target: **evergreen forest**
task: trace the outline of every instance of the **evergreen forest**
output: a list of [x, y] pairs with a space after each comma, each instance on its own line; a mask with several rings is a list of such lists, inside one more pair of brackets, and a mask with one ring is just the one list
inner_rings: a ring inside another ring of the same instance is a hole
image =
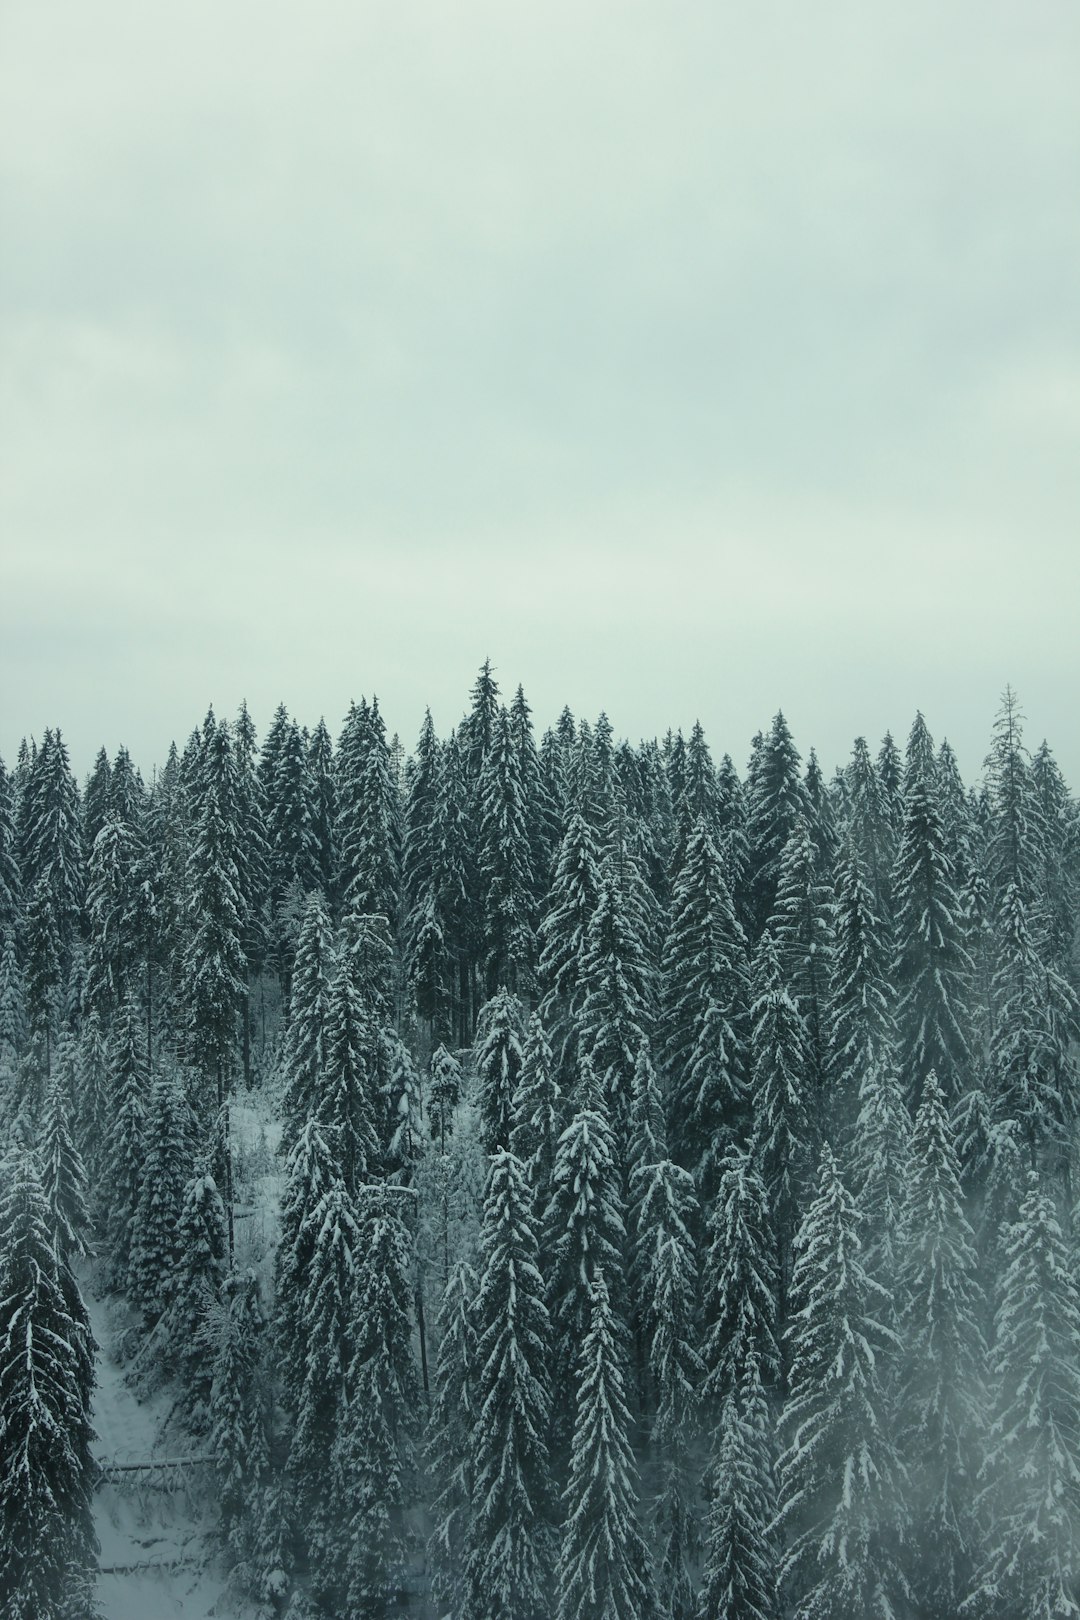
[[1080, 1615], [1079, 809], [1046, 742], [1029, 748], [1017, 695], [1006, 690], [972, 781], [919, 713], [900, 742], [859, 739], [832, 776], [798, 747], [781, 712], [734, 757], [712, 751], [701, 727], [634, 744], [567, 710], [538, 738], [523, 689], [504, 693], [485, 662], [457, 727], [441, 738], [427, 713], [411, 752], [387, 731], [377, 700], [352, 702], [337, 737], [278, 708], [261, 738], [249, 714], [207, 715], [153, 772], [103, 750], [80, 784], [59, 728], [24, 743], [0, 780], [0, 1605], [5, 1620], [114, 1620], [98, 1594], [103, 1460], [95, 1444], [95, 1388], [106, 1362], [165, 1414], [167, 1450], [197, 1460], [205, 1553], [227, 1582], [219, 1615], [307, 1620], [1062, 1620]]

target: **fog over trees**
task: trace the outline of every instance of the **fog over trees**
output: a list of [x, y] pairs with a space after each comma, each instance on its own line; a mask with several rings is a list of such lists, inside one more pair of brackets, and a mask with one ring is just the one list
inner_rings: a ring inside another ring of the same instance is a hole
[[[1059, 1620], [1080, 1615], [1080, 1223], [1075, 1206], [1080, 1098], [1080, 811], [1046, 743], [1030, 749], [1017, 696], [1005, 689], [981, 772], [967, 783], [921, 713], [903, 740], [859, 738], [831, 778], [778, 714], [751, 742], [677, 733], [636, 743], [567, 710], [538, 738], [524, 692], [505, 692], [485, 662], [459, 724], [444, 738], [425, 715], [412, 752], [388, 733], [376, 699], [351, 702], [337, 738], [278, 709], [260, 741], [251, 715], [206, 715], [149, 780], [123, 747], [76, 783], [60, 728], [24, 742], [0, 781], [0, 1609], [13, 1620], [85, 1620], [100, 1608], [94, 1389], [107, 1359], [162, 1415], [156, 1442], [197, 1464], [202, 1553], [225, 1583], [219, 1615], [483, 1620]], [[105, 1310], [110, 1342], [96, 1345], [88, 1307]], [[257, 1123], [259, 1163], [238, 1121]]]

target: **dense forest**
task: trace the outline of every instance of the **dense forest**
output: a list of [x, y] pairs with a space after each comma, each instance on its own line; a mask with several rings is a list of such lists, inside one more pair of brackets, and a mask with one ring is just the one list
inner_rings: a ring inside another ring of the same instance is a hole
[[[388, 736], [376, 700], [351, 704], [338, 740], [277, 710], [260, 744], [250, 715], [206, 717], [148, 781], [123, 747], [76, 783], [59, 729], [23, 744], [0, 785], [0, 1603], [5, 1620], [76, 1620], [97, 1613], [93, 1391], [100, 1354], [87, 1316], [90, 1291], [128, 1313], [115, 1354], [171, 1392], [175, 1448], [209, 1456], [210, 1533], [239, 1615], [510, 1620], [1057, 1620], [1080, 1612], [1080, 1225], [1075, 1210], [1080, 812], [1047, 745], [1027, 750], [1016, 696], [1005, 691], [980, 779], [967, 785], [919, 713], [903, 746], [860, 739], [832, 777], [799, 752], [781, 713], [752, 742], [745, 768], [713, 755], [701, 727], [633, 745], [567, 711], [538, 741], [521, 687], [507, 704], [485, 663], [459, 726], [441, 740], [427, 714], [412, 754]], [[237, 1235], [250, 1192], [234, 1141], [237, 1110], [256, 1103], [268, 1125], [273, 1240], [255, 1265]]]

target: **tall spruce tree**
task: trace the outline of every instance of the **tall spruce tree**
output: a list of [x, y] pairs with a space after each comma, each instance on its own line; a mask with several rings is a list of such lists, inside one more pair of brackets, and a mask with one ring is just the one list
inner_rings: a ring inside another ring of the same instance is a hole
[[473, 1475], [465, 1612], [474, 1620], [539, 1620], [550, 1612], [553, 1498], [548, 1453], [550, 1390], [548, 1381], [549, 1321], [538, 1263], [538, 1243], [531, 1193], [522, 1162], [508, 1151], [498, 1151], [491, 1158], [480, 1239], [480, 1276], [475, 1308], [477, 1343], [472, 1445]]
[[535, 884], [526, 799], [520, 773], [520, 762], [507, 710], [499, 709], [477, 787], [478, 803], [477, 854], [485, 938], [485, 986], [490, 996], [502, 985], [526, 995], [532, 991], [535, 950]]
[[560, 1079], [565, 1087], [571, 1075], [576, 1051], [577, 1017], [581, 1002], [581, 960], [586, 932], [598, 900], [600, 883], [600, 857], [591, 828], [580, 813], [572, 814], [556, 858], [546, 910], [539, 929], [540, 951], [538, 973], [543, 993], [540, 1010], [551, 1036]]
[[776, 1502], [771, 1418], [753, 1358], [742, 1377], [727, 1396], [723, 1406], [711, 1465], [714, 1487], [708, 1513], [704, 1573], [697, 1614], [699, 1620], [781, 1620], [777, 1573]]
[[892, 1620], [908, 1599], [899, 1557], [903, 1474], [890, 1439], [882, 1380], [896, 1343], [882, 1323], [885, 1292], [869, 1275], [861, 1258], [859, 1207], [843, 1184], [829, 1145], [823, 1148], [816, 1196], [807, 1209], [796, 1241], [790, 1384], [781, 1422], [782, 1451], [778, 1463], [778, 1521], [788, 1540], [780, 1569], [793, 1620], [816, 1620], [823, 1616], [855, 1615]]
[[808, 816], [799, 814], [780, 858], [775, 906], [769, 924], [785, 984], [798, 1005], [806, 1030], [811, 1085], [819, 1092], [823, 1084], [826, 1065], [826, 1023], [832, 942], [828, 890], [820, 875], [818, 853], [813, 842]]
[[349, 1376], [363, 1324], [357, 1313], [359, 1273], [367, 1243], [343, 1180], [335, 1178], [306, 1217], [311, 1259], [304, 1281], [300, 1311], [305, 1341], [289, 1453], [289, 1469], [316, 1597], [333, 1610], [344, 1602], [351, 1535], [340, 1511], [338, 1470], [333, 1467], [336, 1438], [348, 1430]]
[[[615, 1291], [614, 1312], [619, 1332], [626, 1331], [619, 1280], [625, 1259], [625, 1227], [615, 1140], [604, 1099], [586, 1064], [579, 1105], [558, 1143], [553, 1195], [548, 1208], [543, 1247], [549, 1259], [549, 1301], [553, 1330], [553, 1388], [566, 1387], [572, 1380], [577, 1356], [588, 1328], [590, 1309], [590, 1286], [601, 1268], [610, 1280], [606, 1309], [612, 1311], [611, 1292]], [[556, 1467], [563, 1461], [562, 1451], [568, 1439], [565, 1410], [555, 1409]]]
[[1050, 1195], [1030, 1171], [1020, 1210], [1005, 1236], [1005, 1263], [990, 1366], [996, 1393], [989, 1448], [983, 1465], [986, 1482], [983, 1506], [989, 1525], [972, 1588], [962, 1612], [997, 1619], [1020, 1614], [1043, 1620], [1077, 1615], [1080, 1572], [1078, 1529], [1080, 1525], [1080, 1376], [1075, 1349], [1080, 1341], [1080, 1295], [1075, 1272]]
[[214, 1179], [201, 1167], [186, 1185], [177, 1230], [178, 1256], [167, 1326], [167, 1339], [174, 1347], [182, 1389], [182, 1403], [186, 1421], [195, 1433], [203, 1433], [208, 1422], [214, 1360], [208, 1353], [208, 1329], [215, 1306], [219, 1303], [226, 1272], [227, 1234], [224, 1207]]
[[402, 1194], [397, 1189], [368, 1188], [360, 1206], [365, 1255], [359, 1271], [356, 1310], [358, 1340], [348, 1378], [348, 1407], [339, 1422], [335, 1445], [334, 1475], [351, 1510], [345, 1559], [348, 1612], [368, 1620], [378, 1620], [403, 1604], [413, 1534], [409, 1517], [415, 1490], [415, 1441], [420, 1389], [413, 1353], [412, 1242], [401, 1210]]
[[307, 1120], [313, 1116], [318, 1106], [326, 1057], [330, 986], [334, 968], [333, 939], [322, 893], [316, 890], [309, 895], [298, 941], [292, 976], [289, 1017], [285, 1034], [283, 1060], [285, 1091], [283, 1104], [282, 1152], [287, 1153]]
[[564, 1522], [558, 1572], [557, 1620], [650, 1620], [654, 1607], [647, 1550], [638, 1521], [639, 1483], [630, 1437], [630, 1416], [624, 1385], [624, 1355], [603, 1269], [598, 1267], [590, 1284], [588, 1326], [578, 1357], [577, 1395], [569, 1479], [564, 1495]]
[[257, 1275], [251, 1269], [228, 1278], [225, 1287], [225, 1309], [220, 1313], [209, 1409], [209, 1441], [216, 1473], [220, 1511], [220, 1532], [234, 1557], [250, 1556], [261, 1491], [269, 1466], [269, 1415], [266, 1386], [261, 1364], [263, 1339], [266, 1325]]
[[563, 1096], [555, 1074], [552, 1051], [540, 1014], [533, 1011], [528, 1020], [519, 1077], [513, 1101], [513, 1126], [510, 1142], [511, 1151], [522, 1161], [534, 1193], [536, 1210], [542, 1215], [546, 1210], [552, 1192], [558, 1143], [564, 1124]]
[[90, 1224], [86, 1170], [73, 1138], [69, 1123], [70, 1103], [69, 1093], [60, 1075], [54, 1075], [47, 1088], [39, 1151], [42, 1173], [42, 1186], [50, 1216], [49, 1229], [60, 1259], [68, 1263], [89, 1253], [88, 1241]]
[[669, 1131], [676, 1161], [700, 1175], [713, 1155], [718, 1139], [742, 1136], [746, 1122], [742, 1102], [746, 1072], [746, 1011], [748, 983], [745, 936], [736, 917], [720, 857], [705, 820], [699, 818], [688, 840], [684, 862], [673, 892], [668, 930], [662, 958], [661, 1030], [663, 1063], [670, 1080]]
[[856, 1115], [860, 1089], [872, 1064], [895, 1060], [895, 1028], [893, 1017], [890, 950], [864, 859], [856, 842], [850, 837], [839, 852], [833, 915], [833, 946], [828, 1021], [829, 1104], [824, 1113], [838, 1136], [844, 1135]]
[[89, 1402], [93, 1383], [92, 1339], [77, 1288], [54, 1243], [48, 1206], [31, 1152], [14, 1148], [0, 1164], [0, 1525], [0, 1607], [11, 1620], [61, 1620], [89, 1610], [97, 1550], [91, 1508], [95, 1469], [90, 1450]]
[[177, 1267], [181, 1256], [180, 1223], [185, 1188], [190, 1177], [190, 1133], [186, 1105], [175, 1074], [164, 1069], [155, 1076], [147, 1111], [144, 1138], [144, 1153], [139, 1198], [132, 1227], [128, 1292], [149, 1323], [156, 1323], [166, 1311], [173, 1295]]
[[893, 877], [895, 913], [895, 953], [893, 973], [897, 991], [898, 1056], [912, 1106], [917, 1108], [925, 1075], [933, 1068], [951, 1104], [968, 1084], [971, 1057], [964, 1028], [971, 963], [964, 943], [959, 899], [956, 891], [952, 855], [946, 844], [931, 742], [921, 713], [914, 722], [908, 744], [903, 793], [903, 824]]
[[317, 1118], [310, 1118], [300, 1130], [286, 1160], [276, 1264], [276, 1336], [284, 1403], [294, 1416], [302, 1400], [309, 1359], [310, 1322], [306, 1306], [306, 1291], [318, 1234], [313, 1216], [337, 1176], [335, 1157]]
[[144, 1171], [149, 1083], [137, 1007], [130, 996], [124, 1003], [110, 1039], [108, 1086], [113, 1124], [103, 1155], [105, 1174], [97, 1196], [109, 1248], [111, 1276], [114, 1283], [122, 1288], [127, 1284]]
[[651, 1437], [658, 1487], [653, 1513], [657, 1549], [656, 1583], [659, 1614], [674, 1620], [690, 1620], [694, 1609], [694, 1577], [699, 1549], [693, 1464], [697, 1399], [704, 1365], [697, 1349], [696, 1299], [698, 1278], [693, 1232], [700, 1219], [692, 1176], [666, 1159], [656, 1164], [641, 1204], [642, 1224], [654, 1233], [645, 1263], [647, 1358], [656, 1405]]
[[482, 1009], [477, 1028], [475, 1054], [480, 1141], [484, 1151], [490, 1154], [509, 1147], [514, 1123], [513, 1106], [523, 1062], [520, 1003], [505, 987], [501, 987]]
[[810, 1180], [816, 1136], [815, 1122], [808, 1091], [808, 1063], [805, 1028], [799, 1011], [783, 983], [773, 941], [766, 930], [758, 944], [754, 961], [751, 1050], [754, 1109], [752, 1152], [770, 1198], [776, 1254], [780, 1322], [784, 1325], [791, 1268], [793, 1239]]
[[747, 795], [747, 833], [751, 860], [750, 879], [754, 937], [760, 934], [773, 914], [783, 851], [794, 829], [797, 818], [806, 810], [806, 793], [799, 770], [800, 757], [782, 712], [777, 712], [768, 735], [762, 739], [751, 762]]
[[477, 1409], [477, 1333], [473, 1308], [479, 1281], [470, 1263], [462, 1259], [454, 1264], [443, 1293], [438, 1320], [438, 1352], [435, 1375], [435, 1395], [429, 1424], [428, 1457], [433, 1489], [432, 1504], [433, 1531], [428, 1543], [428, 1556], [432, 1566], [432, 1593], [440, 1613], [463, 1620], [466, 1600], [466, 1560], [469, 1543], [473, 1494], [473, 1438]]
[[751, 1365], [756, 1379], [772, 1386], [778, 1380], [781, 1362], [776, 1319], [776, 1249], [766, 1188], [750, 1154], [733, 1147], [722, 1161], [718, 1195], [709, 1213], [702, 1285], [705, 1330], [703, 1344], [704, 1379], [702, 1389], [706, 1410], [715, 1426], [729, 1397], [739, 1396]]
[[588, 1058], [607, 1099], [625, 1153], [625, 1138], [637, 1052], [651, 1025], [652, 975], [645, 934], [645, 919], [633, 898], [633, 886], [610, 858], [603, 863], [596, 907], [585, 934], [580, 960], [581, 1009], [578, 1016], [579, 1052]]
[[957, 1157], [943, 1094], [932, 1072], [927, 1078], [915, 1124], [903, 1222], [904, 1246], [900, 1277], [902, 1359], [898, 1397], [899, 1443], [909, 1482], [912, 1522], [906, 1557], [910, 1583], [924, 1615], [956, 1614], [969, 1585], [972, 1557], [978, 1542], [974, 1485], [983, 1436], [983, 1386], [985, 1374], [973, 1235], [964, 1213]]
[[342, 957], [327, 996], [324, 1054], [315, 1111], [333, 1155], [336, 1170], [351, 1198], [376, 1173], [382, 1159], [377, 1118], [380, 1106], [377, 1055], [377, 1030], [373, 1028], [353, 979], [349, 961]]

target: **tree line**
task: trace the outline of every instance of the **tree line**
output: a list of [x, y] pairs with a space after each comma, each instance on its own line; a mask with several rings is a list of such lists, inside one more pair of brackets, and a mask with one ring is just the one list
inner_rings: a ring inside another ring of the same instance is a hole
[[[277, 710], [260, 747], [250, 715], [207, 717], [148, 784], [124, 748], [77, 785], [58, 729], [0, 769], [0, 1431], [0, 1600], [18, 1620], [90, 1613], [94, 1563], [90, 1413], [94, 1349], [79, 1283], [89, 1275], [131, 1305], [142, 1345], [176, 1386], [181, 1423], [214, 1455], [217, 1535], [236, 1593], [266, 1616], [427, 1614], [469, 1620], [753, 1620], [1080, 1615], [1080, 1320], [1074, 1203], [1080, 813], [1048, 746], [1027, 750], [1017, 697], [1005, 691], [981, 779], [969, 786], [918, 714], [903, 749], [860, 739], [832, 778], [800, 757], [782, 713], [753, 742], [745, 770], [713, 757], [701, 727], [634, 746], [566, 711], [538, 742], [522, 688], [507, 705], [486, 662], [460, 724], [441, 740], [428, 713], [408, 758], [372, 700], [351, 705], [338, 740]], [[253, 1093], [280, 1126], [276, 1241], [262, 1273], [237, 1261], [233, 1106]]]

